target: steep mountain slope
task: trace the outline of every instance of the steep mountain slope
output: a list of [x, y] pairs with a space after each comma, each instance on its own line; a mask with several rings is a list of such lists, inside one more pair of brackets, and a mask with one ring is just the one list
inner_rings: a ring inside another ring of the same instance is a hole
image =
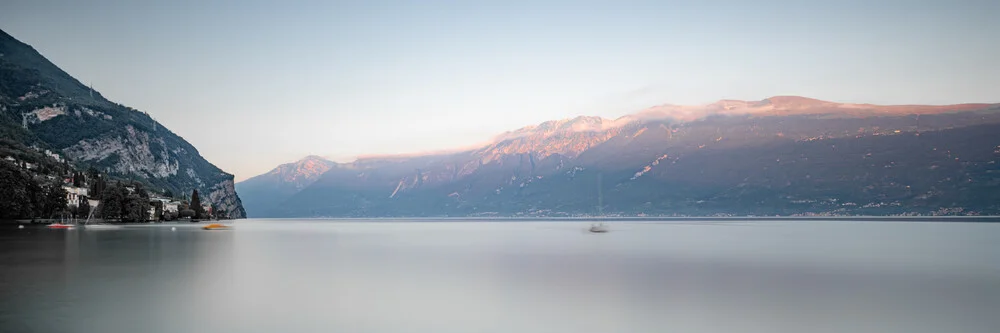
[[551, 216], [589, 214], [596, 211], [597, 174], [602, 174], [606, 213], [630, 215], [658, 215], [931, 214], [999, 214], [1000, 172], [997, 168], [1000, 149], [1000, 104], [968, 104], [945, 106], [887, 106], [837, 103], [787, 95], [758, 101], [723, 101], [701, 106], [659, 106], [615, 120], [587, 117], [548, 122], [501, 134], [489, 145], [461, 153], [359, 160], [328, 171], [319, 180], [285, 200], [267, 216], [421, 216], [518, 215]]
[[202, 196], [232, 217], [245, 218], [245, 211], [234, 187], [233, 176], [224, 172], [201, 157], [196, 148], [143, 112], [109, 101], [55, 66], [31, 47], [0, 30], [0, 135], [23, 143], [59, 152], [79, 167], [95, 167], [115, 177], [135, 179], [146, 183], [156, 190], [167, 190], [179, 194], [198, 189]]
[[248, 217], [255, 217], [273, 209], [272, 204], [280, 203], [289, 197], [315, 182], [323, 174], [333, 168], [337, 167], [337, 163], [315, 156], [308, 156], [298, 161], [281, 165], [267, 173], [236, 183], [236, 190], [240, 193], [241, 198], [247, 209]]

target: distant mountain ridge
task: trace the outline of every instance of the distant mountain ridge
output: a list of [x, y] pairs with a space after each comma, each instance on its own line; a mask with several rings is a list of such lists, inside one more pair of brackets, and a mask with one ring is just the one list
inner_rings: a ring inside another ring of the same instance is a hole
[[235, 219], [245, 217], [245, 211], [234, 187], [233, 177], [204, 159], [196, 148], [145, 113], [107, 100], [97, 91], [91, 89], [57, 67], [30, 46], [17, 40], [5, 32], [0, 31], [0, 137], [29, 146], [36, 146], [58, 152], [80, 168], [92, 167], [121, 179], [132, 179], [142, 182], [157, 190], [168, 190], [180, 196], [198, 188], [202, 198]]
[[267, 173], [250, 178], [236, 184], [236, 188], [248, 208], [248, 215], [253, 216], [255, 211], [263, 211], [269, 208], [271, 203], [280, 202], [294, 194], [311, 185], [330, 169], [338, 166], [338, 164], [318, 156], [311, 155], [294, 162], [280, 165]]
[[296, 162], [282, 165], [265, 175], [272, 175], [284, 183], [290, 183], [299, 188], [305, 187], [317, 179], [324, 173], [331, 168], [337, 165], [336, 163], [314, 155], [310, 155]]
[[[1000, 157], [1000, 133], [1000, 113], [1000, 104], [916, 105], [890, 106], [830, 102], [795, 96], [778, 96], [756, 101], [724, 100], [700, 106], [661, 105], [613, 120], [586, 116], [546, 122], [503, 133], [483, 147], [452, 153], [362, 159], [330, 169], [310, 185], [260, 211], [261, 216], [557, 216], [593, 214], [596, 210], [596, 174], [604, 174], [605, 213], [628, 215], [653, 215], [938, 214], [942, 212], [957, 214], [1000, 213], [1000, 201], [959, 200], [965, 190], [990, 198], [1000, 191], [1000, 171], [994, 172]], [[938, 155], [928, 156], [918, 148], [928, 145], [951, 152], [968, 150], [971, 160], [958, 164], [945, 163]], [[898, 158], [878, 166], [891, 171], [874, 180], [868, 153]], [[889, 194], [896, 185], [910, 181], [909, 197]], [[979, 183], [955, 183], [956, 175], [978, 179]], [[802, 176], [793, 180], [774, 174], [774, 170]], [[830, 202], [851, 202], [858, 206], [831, 206]], [[924, 160], [911, 160], [908, 156], [923, 156]], [[814, 191], [824, 186], [830, 189], [824, 193]], [[965, 135], [974, 129], [979, 137]], [[800, 152], [795, 156], [787, 156], [788, 151]]]

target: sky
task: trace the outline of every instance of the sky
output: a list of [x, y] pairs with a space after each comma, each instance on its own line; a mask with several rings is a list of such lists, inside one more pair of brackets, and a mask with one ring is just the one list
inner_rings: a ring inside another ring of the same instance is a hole
[[146, 112], [197, 147], [206, 159], [242, 180], [308, 155], [321, 155], [345, 163], [361, 155], [411, 153], [471, 146], [506, 131], [550, 120], [589, 115], [616, 118], [658, 104], [700, 105], [723, 99], [758, 100], [777, 95], [798, 95], [838, 102], [888, 104], [943, 104], [1000, 101], [999, 1], [925, 0], [757, 1], [540, 1], [252, 1], [88, 1], [6, 0], [0, 3], [0, 28], [33, 47], [57, 65], [112, 100]]

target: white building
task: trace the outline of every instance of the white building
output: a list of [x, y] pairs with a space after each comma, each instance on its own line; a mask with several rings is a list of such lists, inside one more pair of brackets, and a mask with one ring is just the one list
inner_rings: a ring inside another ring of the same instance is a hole
[[62, 163], [63, 161], [62, 157], [58, 154], [54, 153], [49, 150], [45, 150], [44, 153], [46, 155], [53, 158], [54, 159], [58, 162]]
[[88, 198], [88, 189], [81, 187], [65, 186], [65, 185], [61, 187], [67, 192], [67, 201], [69, 206], [77, 206], [80, 198]]
[[163, 208], [164, 212], [170, 211], [171, 212], [175, 213], [179, 213], [179, 205], [182, 203], [179, 201], [167, 201], [163, 203]]
[[171, 204], [173, 201], [169, 198], [160, 197], [156, 196], [151, 196], [150, 201], [153, 202], [158, 202], [162, 205], [164, 212], [169, 211], [176, 211], [177, 209], [176, 207], [179, 202], [175, 202], [172, 206]]

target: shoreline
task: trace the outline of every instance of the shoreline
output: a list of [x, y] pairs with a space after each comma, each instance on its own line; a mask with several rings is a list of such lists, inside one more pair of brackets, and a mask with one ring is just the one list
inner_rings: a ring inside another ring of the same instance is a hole
[[[369, 223], [409, 221], [416, 222], [527, 222], [535, 221], [556, 222], [643, 222], [702, 221], [708, 222], [717, 221], [742, 221], [751, 222], [774, 221], [833, 221], [856, 222], [937, 222], [960, 223], [1000, 223], [1000, 216], [821, 216], [754, 216], [720, 217], [703, 216], [693, 217], [650, 217], [645, 217], [279, 217], [232, 219], [223, 219], [215, 220], [207, 219], [196, 221], [182, 220], [147, 222], [107, 222], [101, 219], [91, 219], [89, 223], [126, 226], [131, 225], [156, 225], [160, 224], [191, 225], [214, 223], [228, 223], [223, 221], [250, 220], [307, 220], [320, 221], [327, 220], [349, 222], [364, 222]], [[42, 226], [62, 221], [58, 219], [36, 219], [33, 224], [30, 219], [0, 219], [0, 226], [7, 225], [33, 225]], [[63, 222], [76, 225], [83, 225], [84, 220], [77, 219]]]
[[[101, 219], [91, 219], [89, 223], [98, 224], [125, 225], [139, 225], [162, 224], [190, 224], [213, 223], [218, 223], [218, 221], [224, 221], [237, 220], [235, 219], [222, 219], [216, 220], [208, 219], [204, 219], [196, 221], [186, 220], [159, 221], [147, 222], [108, 222]], [[61, 222], [66, 222], [67, 224], [82, 225], [86, 222], [86, 219], [65, 220], [55, 219], [35, 219], [33, 223], [31, 219], [0, 219], [0, 225], [44, 225]]]
[[510, 221], [568, 221], [643, 222], [674, 221], [778, 221], [785, 220], [814, 221], [875, 221], [898, 222], [963, 222], [986, 223], [1000, 223], [1000, 216], [821, 216], [757, 216], [723, 217], [699, 216], [701, 217], [276, 217], [246, 218], [250, 220], [318, 220], [365, 221], [377, 222], [382, 221], [423, 221], [458, 222], [467, 221], [471, 222]]

